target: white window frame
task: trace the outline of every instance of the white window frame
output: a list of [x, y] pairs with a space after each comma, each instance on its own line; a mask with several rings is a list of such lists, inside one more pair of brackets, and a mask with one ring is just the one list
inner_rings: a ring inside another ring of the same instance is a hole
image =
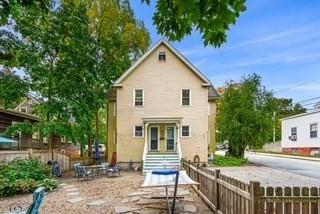
[[[167, 60], [167, 56], [165, 51], [159, 51], [158, 54], [158, 61], [161, 62], [166, 62]], [[160, 53], [164, 53], [165, 59], [164, 60], [160, 60]]]
[[113, 131], [113, 142], [116, 146], [117, 142], [117, 135], [116, 131]]
[[[318, 138], [318, 123], [316, 122], [312, 123], [310, 123], [309, 130], [309, 135], [311, 139], [316, 138]], [[314, 137], [311, 136], [311, 126], [312, 126], [315, 125], [316, 127], [316, 136]]]
[[[149, 151], [160, 151], [160, 138], [161, 140], [160, 133], [161, 135], [160, 129], [160, 125], [151, 125], [147, 128], [149, 129], [148, 132], [148, 137]], [[157, 150], [151, 150], [151, 128], [153, 127], [157, 127], [158, 131], [158, 139]]]
[[[20, 107], [19, 111], [23, 113], [28, 113], [28, 108], [26, 107]], [[23, 109], [25, 109], [25, 112], [20, 111]]]
[[[181, 138], [191, 138], [191, 126], [186, 124], [187, 125], [181, 125]], [[189, 127], [189, 135], [187, 136], [183, 136], [183, 127], [185, 127], [185, 126]]]
[[[180, 96], [180, 106], [185, 107], [190, 107], [192, 104], [192, 93], [191, 89], [185, 88], [186, 89], [181, 89]], [[183, 100], [182, 102], [183, 98], [183, 90], [189, 90], [189, 105], [183, 105]]]
[[[176, 134], [177, 136], [176, 126], [174, 125], [166, 125], [165, 128], [165, 151], [176, 151], [176, 147], [177, 139]], [[174, 131], [174, 139], [173, 137], [174, 143], [174, 149], [172, 150], [167, 150], [167, 146], [168, 132], [167, 128], [170, 128], [168, 127], [173, 127]]]
[[[136, 138], [144, 138], [144, 126], [142, 125], [136, 125], [134, 126], [133, 127], [133, 137]], [[138, 126], [142, 127], [142, 136], [137, 136], [135, 135], [136, 131], [136, 127]]]
[[113, 105], [113, 116], [116, 117], [116, 113], [117, 111], [116, 106], [117, 108], [116, 102], [114, 102]]
[[[144, 107], [144, 89], [140, 88], [137, 88], [133, 90], [133, 106], [136, 107]], [[136, 90], [142, 90], [142, 105], [135, 105], [136, 101], [135, 103], [136, 99]]]

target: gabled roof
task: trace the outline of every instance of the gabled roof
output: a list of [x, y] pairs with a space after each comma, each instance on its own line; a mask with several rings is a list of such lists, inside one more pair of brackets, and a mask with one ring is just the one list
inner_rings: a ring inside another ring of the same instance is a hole
[[32, 100], [37, 104], [43, 103], [43, 101], [41, 99], [34, 96], [30, 94], [28, 94], [20, 103], [19, 105], [15, 107], [15, 110], [19, 110], [17, 109], [19, 108], [23, 105], [26, 104], [24, 103], [31, 99]]
[[2, 107], [0, 107], [0, 113], [3, 113], [19, 117], [23, 119], [27, 119], [36, 121], [40, 121], [40, 118], [36, 116], [29, 114], [14, 110], [10, 109], [5, 109]]
[[125, 72], [120, 76], [120, 78], [115, 81], [114, 86], [120, 86], [121, 82], [129, 75], [156, 49], [161, 45], [164, 45], [176, 55], [184, 64], [190, 68], [190, 70], [194, 72], [204, 83], [203, 85], [206, 86], [212, 86], [212, 85], [209, 79], [206, 78], [195, 66], [189, 61], [177, 50], [173, 47], [170, 43], [163, 39], [162, 39], [154, 45], [137, 61]]

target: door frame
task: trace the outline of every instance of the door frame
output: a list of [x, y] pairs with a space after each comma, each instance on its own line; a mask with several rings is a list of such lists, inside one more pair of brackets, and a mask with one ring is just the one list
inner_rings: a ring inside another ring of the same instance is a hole
[[[177, 135], [176, 126], [174, 125], [166, 125], [165, 128], [165, 151], [176, 151], [176, 145]], [[174, 137], [173, 142], [174, 140], [174, 149], [172, 150], [168, 150], [167, 147], [168, 133], [167, 129], [168, 127], [172, 127], [173, 129]]]
[[[149, 144], [148, 148], [150, 152], [159, 152], [160, 150], [160, 125], [150, 125], [148, 128], [148, 144]], [[157, 146], [157, 150], [151, 150], [151, 128], [157, 128], [158, 130], [158, 139]]]

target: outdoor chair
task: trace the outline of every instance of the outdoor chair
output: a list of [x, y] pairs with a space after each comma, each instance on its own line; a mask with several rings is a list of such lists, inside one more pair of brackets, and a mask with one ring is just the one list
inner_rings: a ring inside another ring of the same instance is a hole
[[21, 206], [17, 206], [12, 208], [10, 208], [10, 214], [37, 214], [41, 213], [39, 211], [42, 204], [44, 200], [45, 189], [44, 187], [40, 187], [36, 189], [33, 194], [33, 200], [31, 204], [28, 208], [23, 209]]
[[79, 163], [75, 163], [74, 165], [73, 163], [74, 172], [74, 176], [77, 177], [77, 166], [78, 166], [82, 165]]
[[120, 165], [119, 164], [115, 164], [112, 168], [108, 169], [108, 173], [111, 173], [112, 176], [120, 176]]
[[111, 170], [109, 168], [109, 164], [107, 163], [101, 163], [101, 168], [99, 170], [99, 174], [102, 175], [108, 175], [108, 170]]
[[76, 165], [76, 167], [78, 182], [80, 178], [83, 178], [83, 180], [88, 180], [90, 178], [94, 179], [92, 178], [94, 178], [94, 174], [91, 172], [93, 171], [87, 170], [85, 166], [78, 165], [77, 167]]

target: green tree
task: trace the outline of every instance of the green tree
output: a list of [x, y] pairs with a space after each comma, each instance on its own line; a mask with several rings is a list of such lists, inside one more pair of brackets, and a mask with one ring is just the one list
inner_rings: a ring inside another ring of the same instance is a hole
[[[203, 41], [205, 45], [213, 45], [217, 47], [221, 46], [227, 40], [227, 32], [231, 25], [235, 24], [240, 14], [246, 10], [245, 0], [196, 0], [174, 0], [170, 1], [166, 0], [156, 0], [156, 11], [153, 16], [153, 22], [157, 27], [159, 33], [166, 36], [171, 40], [179, 41], [187, 35], [190, 35], [194, 30], [198, 30], [200, 32]], [[141, 0], [149, 5], [152, 0]]]
[[0, 71], [0, 106], [2, 106], [5, 108], [14, 108], [18, 103], [26, 94], [28, 90], [28, 86], [26, 82], [17, 75], [16, 75], [12, 72], [6, 71], [8, 72], [2, 71]]
[[[71, 138], [81, 142], [88, 141], [93, 136], [106, 138], [104, 129], [101, 133], [101, 121], [106, 118], [102, 114], [106, 101], [106, 95], [112, 84], [131, 64], [135, 60], [148, 48], [150, 41], [149, 34], [142, 22], [136, 20], [128, 1], [72, 1], [65, 0], [55, 9], [49, 6], [43, 7], [34, 1], [35, 5], [14, 4], [10, 9], [12, 15], [16, 21], [17, 29], [23, 37], [22, 41], [12, 38], [13, 44], [10, 50], [11, 55], [10, 63], [15, 66], [24, 67], [29, 78], [32, 91], [46, 101], [37, 107], [37, 111], [42, 120], [37, 127], [44, 135], [50, 135], [67, 130]], [[72, 125], [68, 123], [70, 118], [74, 119]], [[51, 142], [49, 138], [49, 144], [51, 149]]]
[[225, 91], [220, 102], [217, 123], [217, 128], [219, 131], [219, 136], [220, 140], [227, 140], [229, 144], [229, 155], [236, 157], [243, 157], [245, 149], [248, 147], [252, 149], [257, 149], [262, 147], [266, 142], [272, 132], [273, 124], [272, 115], [275, 108], [272, 93], [266, 90], [261, 84], [261, 78], [255, 74], [243, 78], [239, 84], [228, 83]]
[[137, 21], [131, 8], [129, 1], [125, 0], [121, 1], [109, 0], [110, 1], [100, 0], [95, 1], [78, 1], [87, 3], [87, 15], [89, 19], [89, 28], [92, 36], [95, 42], [92, 44], [95, 51], [94, 57], [96, 58], [95, 64], [90, 69], [93, 75], [94, 81], [92, 85], [88, 85], [87, 91], [88, 90], [92, 91], [95, 95], [94, 100], [95, 105], [93, 108], [95, 116], [95, 137], [97, 138], [101, 137], [99, 121], [101, 121], [99, 112], [101, 108], [105, 108], [106, 102], [106, 96], [111, 87], [113, 82], [126, 70], [130, 67], [131, 63], [143, 54], [147, 49], [150, 43], [150, 36], [142, 21]]
[[[280, 119], [294, 115], [302, 113], [305, 113], [307, 109], [302, 106], [301, 104], [297, 103], [293, 103], [293, 101], [292, 99], [284, 98], [274, 98], [275, 108], [274, 127], [275, 125], [275, 140], [277, 141], [281, 140], [281, 123]], [[269, 142], [272, 142], [273, 141], [273, 137], [272, 136], [269, 140]]]

